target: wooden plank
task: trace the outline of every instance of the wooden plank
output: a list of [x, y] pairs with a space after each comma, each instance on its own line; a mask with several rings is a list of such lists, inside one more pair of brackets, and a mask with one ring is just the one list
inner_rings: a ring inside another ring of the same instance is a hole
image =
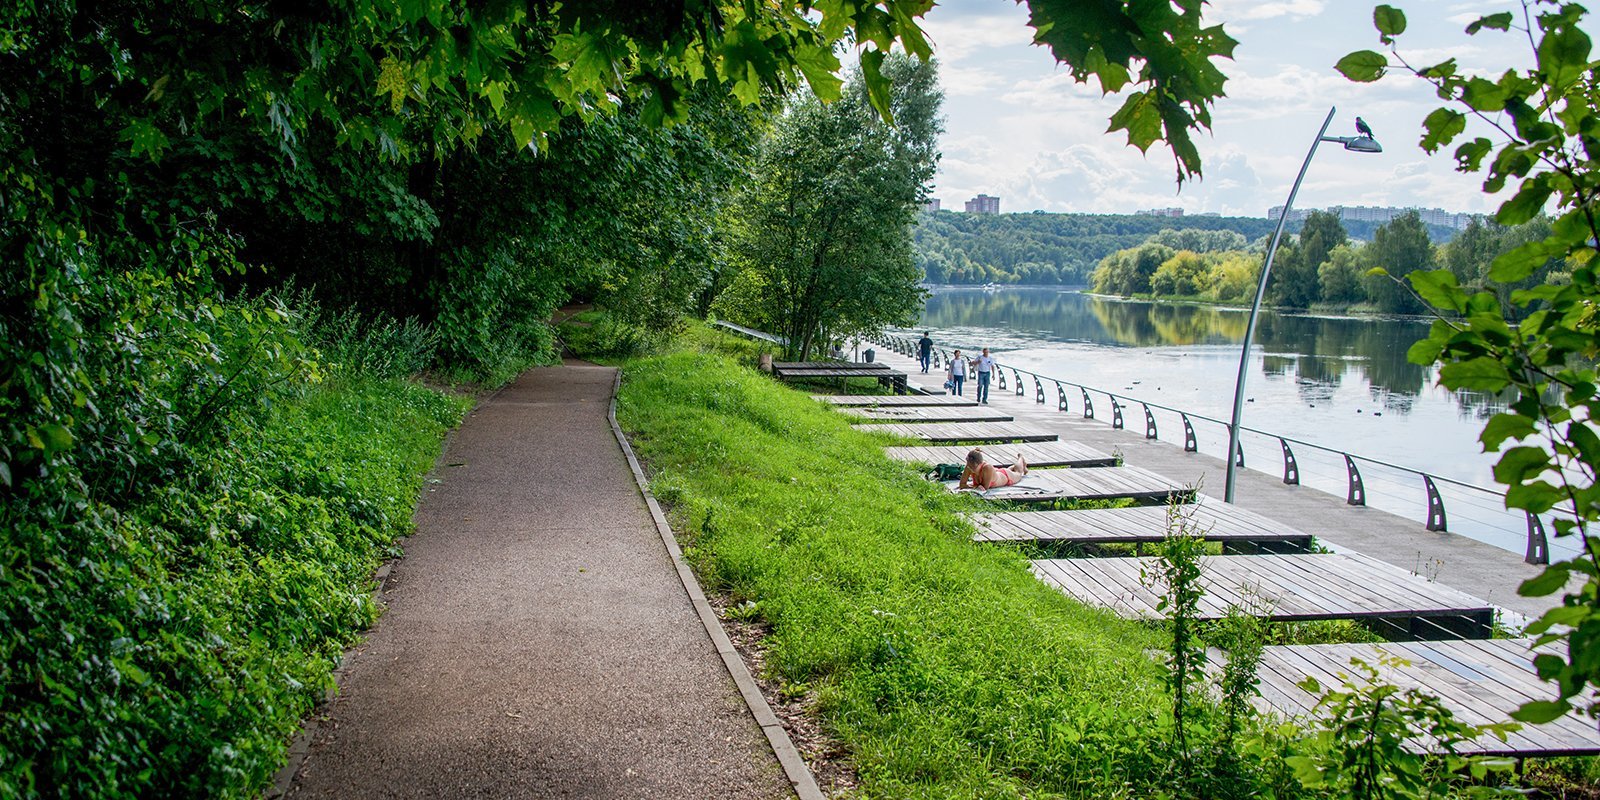
[[[1257, 706], [1288, 717], [1305, 718], [1315, 699], [1293, 684], [1310, 675], [1325, 685], [1341, 686], [1338, 674], [1354, 675], [1349, 658], [1356, 657], [1376, 666], [1384, 652], [1410, 662], [1406, 666], [1380, 667], [1380, 680], [1405, 688], [1416, 688], [1436, 695], [1460, 720], [1473, 724], [1507, 721], [1510, 712], [1529, 699], [1545, 699], [1553, 695], [1552, 687], [1538, 679], [1527, 650], [1531, 639], [1364, 644], [1274, 646], [1265, 649], [1261, 665], [1262, 684], [1272, 689], [1263, 692]], [[1583, 719], [1568, 715], [1547, 724], [1525, 725], [1502, 742], [1487, 736], [1460, 748], [1465, 752], [1523, 756], [1544, 755], [1586, 755], [1600, 753], [1600, 733]], [[1417, 749], [1431, 749], [1429, 742], [1415, 742]]]
[[[1252, 592], [1271, 604], [1264, 616], [1275, 621], [1322, 619], [1356, 619], [1378, 617], [1448, 616], [1484, 614], [1491, 610], [1486, 602], [1459, 591], [1430, 582], [1395, 567], [1363, 557], [1340, 554], [1296, 554], [1292, 555], [1202, 556], [1202, 583], [1207, 593], [1200, 601], [1199, 616], [1205, 620], [1225, 616], [1230, 600], [1237, 602]], [[1096, 575], [1129, 592], [1139, 591], [1142, 571], [1155, 569], [1155, 559], [1148, 557], [1084, 559], [1045, 559], [1034, 562], [1036, 570], [1052, 574], [1093, 570]], [[1155, 616], [1153, 604], [1144, 616]], [[1081, 596], [1085, 602], [1095, 602], [1091, 596]]]
[[930, 395], [879, 396], [869, 395], [812, 395], [814, 399], [834, 405], [855, 407], [950, 406], [966, 406], [975, 407], [979, 404], [974, 400], [963, 397], [945, 394], [934, 394]]
[[898, 378], [903, 381], [906, 377], [906, 373], [881, 369], [873, 370], [863, 370], [843, 368], [805, 368], [803, 369], [774, 370], [774, 375], [781, 379], [850, 378]]
[[867, 408], [841, 408], [840, 412], [872, 422], [905, 422], [916, 423], [939, 422], [1014, 422], [1014, 416], [984, 407], [913, 407]]
[[[1063, 469], [1034, 469], [1017, 485], [992, 489], [977, 494], [984, 499], [1001, 501], [1034, 502], [1065, 499], [1082, 500], [1131, 499], [1150, 500], [1165, 500], [1174, 495], [1185, 495], [1188, 491], [1187, 487], [1148, 470], [1127, 466]], [[951, 489], [955, 491], [956, 482], [947, 482]]]
[[993, 423], [938, 423], [916, 424], [901, 423], [879, 424], [858, 424], [851, 426], [858, 430], [887, 433], [908, 438], [922, 439], [926, 441], [950, 443], [961, 442], [985, 443], [1055, 441], [1059, 439], [1058, 434], [1015, 422], [997, 422]]
[[813, 370], [818, 369], [860, 371], [865, 372], [890, 371], [888, 364], [873, 362], [826, 361], [807, 361], [805, 362], [772, 362], [772, 369], [776, 372], [785, 372], [793, 370]]
[[[1024, 541], [1095, 544], [1158, 542], [1166, 537], [1169, 508], [1162, 506], [1142, 506], [1131, 508], [1019, 512], [974, 515], [972, 520], [979, 531], [972, 537], [976, 542]], [[1283, 542], [1309, 546], [1311, 535], [1203, 494], [1195, 503], [1180, 507], [1188, 525], [1208, 541]]]
[[[988, 461], [997, 466], [1011, 466], [1018, 454], [1022, 455], [1031, 467], [1082, 467], [1115, 466], [1116, 457], [1077, 442], [1051, 441], [1047, 442], [1018, 443], [1001, 446], [991, 445], [982, 448]], [[972, 446], [943, 445], [920, 447], [889, 447], [884, 451], [892, 459], [918, 464], [963, 463]]]

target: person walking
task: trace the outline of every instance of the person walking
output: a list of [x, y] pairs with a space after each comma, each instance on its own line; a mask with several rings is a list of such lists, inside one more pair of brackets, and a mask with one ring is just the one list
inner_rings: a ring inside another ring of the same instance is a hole
[[990, 355], [989, 348], [983, 348], [980, 356], [974, 361], [974, 367], [976, 374], [976, 399], [981, 404], [987, 404], [992, 373], [995, 368], [995, 361]]
[[930, 369], [931, 355], [933, 346], [933, 342], [927, 330], [918, 342], [919, 358], [922, 373], [927, 374]]
[[957, 396], [963, 396], [963, 385], [967, 375], [967, 361], [961, 354], [961, 350], [955, 350], [950, 357], [947, 375], [951, 393]]

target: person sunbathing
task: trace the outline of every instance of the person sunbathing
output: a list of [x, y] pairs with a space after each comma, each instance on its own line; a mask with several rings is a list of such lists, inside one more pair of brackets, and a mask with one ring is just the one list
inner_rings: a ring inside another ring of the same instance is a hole
[[974, 448], [967, 456], [966, 464], [959, 481], [957, 489], [973, 488], [979, 490], [985, 490], [1014, 485], [1020, 482], [1029, 471], [1023, 456], [1019, 453], [1013, 465], [1009, 467], [996, 467], [988, 463], [981, 449]]

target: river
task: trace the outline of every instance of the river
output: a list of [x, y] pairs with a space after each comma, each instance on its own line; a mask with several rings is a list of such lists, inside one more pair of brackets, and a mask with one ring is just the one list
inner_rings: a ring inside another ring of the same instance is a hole
[[[1409, 363], [1405, 351], [1428, 331], [1428, 321], [1415, 318], [1332, 316], [1262, 312], [1248, 369], [1243, 426], [1478, 486], [1495, 488], [1491, 470], [1497, 455], [1482, 453], [1477, 437], [1488, 417], [1503, 407], [1500, 399], [1479, 393], [1454, 393], [1437, 386], [1435, 369]], [[1186, 304], [1120, 300], [1053, 288], [934, 288], [918, 329], [931, 329], [940, 347], [968, 350], [987, 345], [1000, 363], [1065, 381], [1220, 420], [1228, 420], [1248, 310]], [[1419, 477], [1364, 464], [1361, 468], [1371, 505], [1419, 516], [1427, 506]], [[1346, 489], [1342, 456], [1296, 445], [1305, 484], [1343, 495]], [[1442, 487], [1453, 515], [1451, 530], [1475, 527], [1467, 518], [1495, 512], [1493, 498]], [[1282, 471], [1281, 448], [1270, 438], [1246, 435], [1244, 446], [1248, 466], [1271, 472]], [[1194, 420], [1201, 450], [1220, 456], [1226, 449], [1225, 427]], [[1182, 441], [1177, 415], [1157, 416], [1164, 440]], [[1143, 428], [1143, 413], [1136, 404], [1129, 409], [1128, 427]], [[1522, 539], [1495, 534], [1496, 543], [1520, 551]], [[1067, 388], [1072, 411], [1082, 413], [1078, 392]], [[1097, 418], [1109, 417], [1106, 400], [1097, 400]], [[1204, 488], [1221, 495], [1221, 475]], [[1046, 385], [1053, 404], [1055, 387]]]

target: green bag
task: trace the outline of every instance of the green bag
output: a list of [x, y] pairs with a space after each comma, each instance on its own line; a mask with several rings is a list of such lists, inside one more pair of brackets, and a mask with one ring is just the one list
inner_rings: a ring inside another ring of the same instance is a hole
[[938, 481], [959, 480], [964, 470], [964, 465], [960, 464], [937, 464], [927, 475], [928, 479]]

